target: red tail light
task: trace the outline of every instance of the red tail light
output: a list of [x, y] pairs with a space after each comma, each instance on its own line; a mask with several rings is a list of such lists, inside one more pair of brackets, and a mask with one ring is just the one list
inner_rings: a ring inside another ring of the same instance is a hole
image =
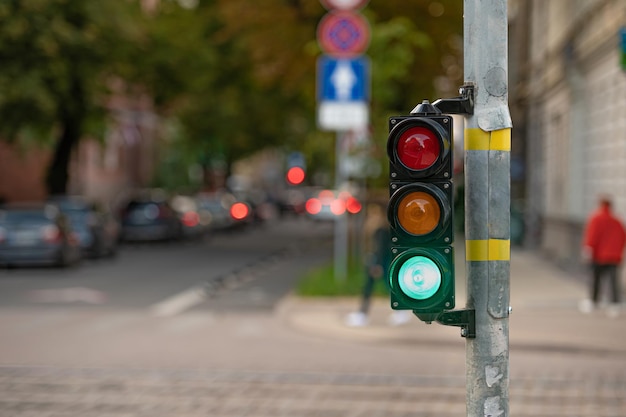
[[344, 200], [338, 198], [333, 200], [330, 205], [330, 209], [333, 214], [337, 216], [344, 214], [346, 210], [346, 205]]
[[312, 198], [308, 200], [307, 201], [305, 206], [306, 212], [312, 215], [318, 214], [321, 211], [322, 205], [320, 200], [316, 198]]
[[182, 222], [184, 226], [189, 227], [194, 227], [199, 224], [200, 218], [198, 214], [194, 211], [187, 211], [189, 212], [185, 212], [182, 218]]
[[362, 208], [361, 204], [357, 198], [351, 196], [347, 198], [346, 203], [346, 208], [348, 212], [352, 214], [356, 214], [360, 212]]
[[237, 202], [232, 205], [230, 209], [230, 213], [232, 217], [236, 220], [242, 220], [246, 218], [249, 214], [250, 212], [248, 205], [242, 202]]
[[42, 239], [46, 242], [51, 243], [55, 243], [61, 241], [62, 237], [60, 229], [54, 225], [48, 225], [41, 228]]

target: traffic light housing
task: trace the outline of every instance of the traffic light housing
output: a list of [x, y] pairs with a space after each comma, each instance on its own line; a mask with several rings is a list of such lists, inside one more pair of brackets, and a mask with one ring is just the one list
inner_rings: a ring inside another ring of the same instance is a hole
[[391, 243], [393, 259], [388, 272], [392, 309], [412, 310], [417, 317], [426, 322], [435, 321], [445, 311], [454, 309], [455, 303], [454, 269], [453, 184], [452, 180], [453, 168], [453, 120], [426, 101], [414, 109], [409, 116], [398, 116], [389, 118], [389, 133], [387, 148], [390, 165], [390, 195], [388, 214], [391, 231]]

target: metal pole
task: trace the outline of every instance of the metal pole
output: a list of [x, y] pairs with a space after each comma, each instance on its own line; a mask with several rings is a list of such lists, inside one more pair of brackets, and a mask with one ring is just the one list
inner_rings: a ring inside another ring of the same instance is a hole
[[475, 309], [476, 321], [476, 338], [467, 340], [466, 351], [467, 417], [509, 416], [509, 329], [510, 265], [510, 135], [512, 124], [508, 108], [507, 55], [507, 0], [464, 0], [464, 61], [465, 83], [474, 86], [474, 114], [466, 117], [465, 136], [465, 220], [467, 292], [467, 308]]
[[[347, 215], [345, 214], [335, 218], [334, 243], [334, 276], [336, 281], [344, 281], [347, 277], [348, 230]], [[345, 159], [345, 154], [343, 141], [345, 136], [345, 132], [339, 130], [336, 135], [336, 151], [335, 190], [339, 191], [345, 181], [344, 177], [343, 162]]]

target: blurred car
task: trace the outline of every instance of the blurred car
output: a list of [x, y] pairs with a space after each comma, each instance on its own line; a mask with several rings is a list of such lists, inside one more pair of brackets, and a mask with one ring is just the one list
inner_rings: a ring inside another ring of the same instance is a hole
[[306, 213], [306, 204], [307, 198], [304, 190], [300, 188], [287, 189], [278, 200], [278, 207], [280, 215], [283, 216], [292, 214], [295, 215], [301, 215]]
[[7, 267], [19, 265], [43, 265], [68, 266], [77, 263], [81, 258], [81, 252], [77, 236], [72, 230], [70, 223], [63, 213], [53, 204], [7, 204], [0, 207], [0, 264]]
[[105, 209], [103, 205], [90, 202], [88, 200], [78, 196], [57, 196], [49, 199], [49, 202], [55, 205], [65, 214], [78, 238], [80, 246], [84, 256], [92, 258], [99, 258], [107, 256], [113, 256], [117, 253], [117, 249], [120, 232], [119, 222], [114, 217], [110, 211]]
[[231, 215], [230, 208], [236, 201], [235, 197], [229, 193], [204, 193], [197, 196], [198, 209], [199, 211], [201, 222], [206, 222], [209, 228], [214, 231], [222, 231], [227, 230], [235, 224], [235, 220]]
[[180, 239], [183, 235], [183, 229], [181, 221], [175, 210], [174, 210], [166, 199], [159, 196], [144, 196], [130, 200], [123, 208], [120, 216], [121, 228], [121, 239], [125, 241], [132, 241], [136, 242], [145, 241], [163, 241]]
[[322, 221], [331, 221], [336, 219], [346, 213], [353, 214], [360, 212], [362, 206], [359, 200], [346, 191], [339, 192], [334, 190], [324, 189], [317, 194], [306, 201], [305, 209], [310, 219]]
[[186, 238], [200, 238], [206, 235], [209, 230], [209, 221], [205, 212], [201, 211], [199, 203], [197, 199], [193, 197], [182, 195], [177, 195], [171, 199], [171, 205], [179, 217], [182, 227], [182, 235]]

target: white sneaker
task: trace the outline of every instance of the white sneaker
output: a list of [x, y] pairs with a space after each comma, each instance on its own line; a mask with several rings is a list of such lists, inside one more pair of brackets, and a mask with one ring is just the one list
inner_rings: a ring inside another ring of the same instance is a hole
[[410, 321], [412, 314], [410, 310], [396, 310], [389, 316], [388, 323], [393, 326], [398, 326], [406, 323]]
[[607, 307], [607, 317], [612, 318], [617, 318], [620, 314], [620, 305], [618, 304], [612, 304]]
[[350, 327], [363, 327], [368, 325], [368, 318], [366, 314], [361, 312], [355, 312], [348, 314], [345, 320], [345, 324]]
[[589, 299], [584, 299], [579, 302], [579, 303], [578, 307], [580, 312], [585, 313], [583, 314], [588, 314], [592, 312], [594, 308], [594, 303]]

